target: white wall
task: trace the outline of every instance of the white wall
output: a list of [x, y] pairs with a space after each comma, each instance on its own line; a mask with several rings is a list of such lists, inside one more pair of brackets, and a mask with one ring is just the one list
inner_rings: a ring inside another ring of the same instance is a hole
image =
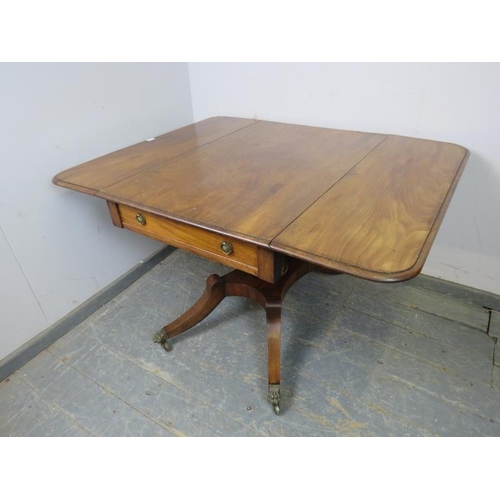
[[105, 201], [54, 186], [50, 180], [59, 171], [148, 138], [193, 123], [187, 64], [163, 64], [0, 64], [0, 309], [0, 360], [118, 277], [163, 245], [111, 225]]
[[283, 64], [269, 63], [239, 64], [189, 63], [194, 121], [217, 115], [225, 115], [345, 129], [397, 134], [453, 142], [467, 147], [471, 152], [471, 156], [424, 268], [423, 273], [500, 294], [500, 64], [375, 64], [301, 63]]

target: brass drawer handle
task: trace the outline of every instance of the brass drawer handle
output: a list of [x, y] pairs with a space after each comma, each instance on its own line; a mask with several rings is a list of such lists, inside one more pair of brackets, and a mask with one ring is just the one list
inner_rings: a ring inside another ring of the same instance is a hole
[[229, 255], [233, 253], [233, 249], [231, 244], [226, 242], [222, 242], [220, 246], [223, 253], [227, 255]]
[[146, 220], [144, 216], [142, 214], [138, 213], [136, 215], [136, 220], [139, 224], [144, 225], [146, 224]]

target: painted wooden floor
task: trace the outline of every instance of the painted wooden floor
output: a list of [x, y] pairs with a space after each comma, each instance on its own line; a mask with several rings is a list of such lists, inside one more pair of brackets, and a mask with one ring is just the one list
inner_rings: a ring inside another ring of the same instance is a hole
[[282, 353], [282, 414], [276, 417], [267, 401], [265, 317], [260, 307], [242, 298], [227, 298], [215, 312], [193, 330], [175, 339], [170, 354], [151, 341], [153, 333], [187, 309], [203, 291], [206, 277], [213, 272], [221, 274], [228, 271], [221, 266], [177, 250], [138, 281], [11, 376], [0, 383], [0, 436], [500, 436], [500, 351], [495, 352], [496, 337], [500, 336], [500, 313], [500, 297], [422, 276], [402, 284], [379, 284], [344, 276], [309, 274], [293, 287], [285, 301]]

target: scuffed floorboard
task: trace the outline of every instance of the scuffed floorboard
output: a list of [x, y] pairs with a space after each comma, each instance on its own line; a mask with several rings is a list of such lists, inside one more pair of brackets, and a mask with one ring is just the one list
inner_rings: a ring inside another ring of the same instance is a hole
[[348, 277], [317, 274], [307, 275], [292, 288], [284, 303], [282, 355], [282, 415], [275, 416], [267, 400], [265, 315], [259, 306], [238, 297], [227, 298], [206, 320], [172, 342], [174, 348], [169, 354], [151, 341], [153, 333], [187, 309], [201, 295], [208, 274], [228, 272], [224, 267], [178, 250], [101, 309], [0, 384], [0, 436], [500, 436], [500, 372], [498, 351], [487, 307], [498, 306], [496, 297], [422, 276], [407, 283], [384, 285]]

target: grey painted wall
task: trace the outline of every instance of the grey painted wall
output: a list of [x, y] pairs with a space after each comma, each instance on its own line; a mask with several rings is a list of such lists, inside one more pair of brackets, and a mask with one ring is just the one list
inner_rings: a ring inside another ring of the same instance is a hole
[[111, 225], [104, 201], [54, 186], [50, 180], [59, 171], [148, 138], [192, 123], [192, 111], [187, 63], [137, 64], [79, 64], [0, 64], [0, 173], [0, 360], [66, 314], [161, 246], [157, 243]]

